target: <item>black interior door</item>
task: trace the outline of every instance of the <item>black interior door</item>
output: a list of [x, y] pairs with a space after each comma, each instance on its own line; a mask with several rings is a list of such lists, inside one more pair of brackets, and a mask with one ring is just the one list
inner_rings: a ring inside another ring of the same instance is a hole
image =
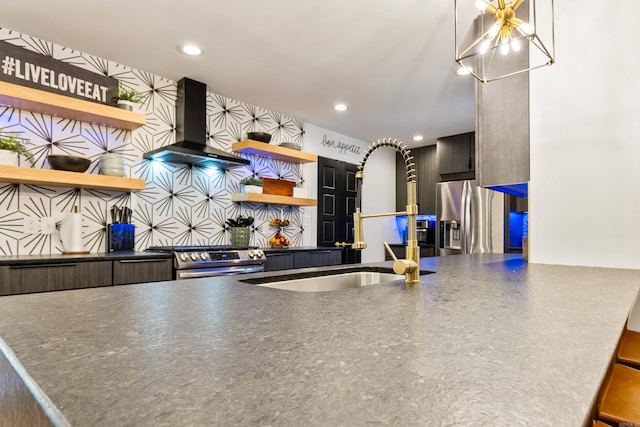
[[[356, 179], [357, 165], [332, 159], [318, 157], [318, 203], [317, 246], [334, 246], [336, 242], [353, 243], [353, 215], [355, 211], [356, 191]], [[343, 263], [360, 263], [360, 252], [348, 248], [343, 251]]]

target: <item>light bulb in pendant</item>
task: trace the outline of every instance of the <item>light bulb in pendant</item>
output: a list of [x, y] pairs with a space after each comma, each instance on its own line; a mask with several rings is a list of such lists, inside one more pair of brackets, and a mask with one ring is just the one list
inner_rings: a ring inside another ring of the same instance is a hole
[[486, 1], [482, 0], [478, 0], [475, 2], [475, 6], [483, 12], [485, 11], [488, 5], [488, 4]]
[[512, 40], [510, 44], [511, 50], [513, 50], [515, 52], [519, 52], [521, 48], [521, 45], [519, 40]]
[[490, 46], [491, 40], [485, 39], [480, 45], [478, 51], [480, 54], [484, 54], [489, 48]]
[[519, 27], [519, 30], [523, 32], [524, 34], [529, 35], [533, 34], [534, 32], [534, 27], [530, 24], [526, 23], [522, 23]]
[[510, 49], [508, 40], [504, 40], [501, 44], [500, 49], [501, 54], [504, 55], [508, 54]]
[[501, 24], [496, 22], [489, 30], [488, 33], [488, 38], [494, 39], [493, 38], [499, 33], [501, 26]]

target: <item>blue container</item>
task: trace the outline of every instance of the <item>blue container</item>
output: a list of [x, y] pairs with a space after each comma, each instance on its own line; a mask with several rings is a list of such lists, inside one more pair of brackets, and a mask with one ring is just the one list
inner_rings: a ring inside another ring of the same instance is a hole
[[109, 252], [118, 251], [133, 251], [135, 246], [135, 226], [132, 224], [117, 224], [108, 224], [107, 239], [107, 249]]

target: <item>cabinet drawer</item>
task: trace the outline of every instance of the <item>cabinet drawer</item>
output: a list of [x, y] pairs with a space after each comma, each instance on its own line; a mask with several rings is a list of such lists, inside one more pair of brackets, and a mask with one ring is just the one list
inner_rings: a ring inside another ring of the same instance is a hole
[[266, 253], [265, 271], [274, 271], [292, 269], [294, 268], [294, 254], [291, 252], [284, 252], [280, 253]]
[[136, 259], [113, 261], [113, 281], [114, 285], [118, 285], [150, 282], [172, 280], [173, 273], [172, 269], [173, 261], [171, 258], [164, 258], [160, 259]]
[[95, 261], [93, 262], [75, 262], [20, 265], [13, 265], [0, 267], [0, 295], [6, 295], [82, 288], [112, 285], [112, 261]]
[[335, 265], [341, 264], [341, 252], [338, 250], [320, 250], [316, 251], [295, 252], [295, 268], [317, 267]]

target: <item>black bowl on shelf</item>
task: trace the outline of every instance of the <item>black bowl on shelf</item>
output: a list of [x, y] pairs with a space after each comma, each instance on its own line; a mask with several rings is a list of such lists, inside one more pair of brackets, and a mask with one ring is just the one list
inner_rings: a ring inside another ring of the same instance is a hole
[[91, 163], [91, 159], [85, 157], [79, 156], [60, 154], [52, 154], [47, 156], [47, 160], [52, 169], [57, 170], [75, 172], [85, 172], [89, 167]]
[[264, 132], [248, 132], [247, 134], [247, 138], [253, 140], [266, 143], [269, 143], [271, 139], [271, 134]]

